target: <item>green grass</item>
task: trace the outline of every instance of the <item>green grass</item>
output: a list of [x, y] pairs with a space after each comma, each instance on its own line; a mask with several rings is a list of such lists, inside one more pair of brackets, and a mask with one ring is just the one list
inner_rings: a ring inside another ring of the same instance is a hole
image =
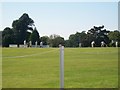
[[[2, 87], [5, 88], [59, 88], [59, 66], [59, 49], [57, 48], [24, 48], [3, 48], [3, 55], [2, 53], [3, 59], [2, 63], [3, 65], [3, 76]], [[65, 81], [64, 79], [65, 88], [114, 88], [118, 87], [118, 49], [116, 48], [65, 48], [65, 75], [64, 74]], [[19, 56], [23, 56], [24, 57], [19, 57]]]

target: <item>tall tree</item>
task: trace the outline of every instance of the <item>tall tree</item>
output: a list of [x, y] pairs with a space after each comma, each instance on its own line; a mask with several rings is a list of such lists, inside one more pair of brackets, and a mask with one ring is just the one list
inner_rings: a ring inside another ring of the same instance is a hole
[[115, 31], [111, 31], [108, 35], [108, 36], [110, 40], [119, 41], [120, 43], [120, 32], [116, 30]]
[[48, 45], [49, 43], [49, 37], [47, 36], [43, 36], [42, 35], [41, 40], [43, 43], [43, 45]]
[[10, 44], [14, 43], [14, 34], [12, 29], [8, 27], [7, 27], [3, 30], [2, 35], [2, 43], [3, 47], [9, 47], [9, 43]]
[[71, 34], [69, 37], [69, 41], [70, 47], [77, 47], [79, 43], [78, 44], [77, 38], [75, 34]]
[[120, 46], [120, 32], [116, 30], [114, 31], [110, 31], [108, 35], [108, 36], [111, 41], [110, 46], [115, 46], [115, 44], [116, 40], [119, 44]]
[[71, 34], [69, 37], [69, 39], [70, 40], [66, 41], [67, 46], [74, 47], [78, 47], [80, 42], [82, 46], [87, 46], [86, 39], [87, 39], [87, 35], [86, 35], [85, 31], [80, 32], [82, 33], [76, 32], [76, 34]]
[[23, 44], [24, 40], [28, 39], [27, 38], [27, 34], [28, 30], [33, 30], [32, 26], [34, 26], [34, 21], [28, 16], [29, 15], [25, 13], [17, 20], [13, 21], [12, 25], [14, 34], [15, 36], [15, 41], [17, 44], [19, 48], [19, 44]]
[[60, 43], [62, 45], [64, 45], [64, 38], [62, 37], [56, 37], [53, 41], [53, 47], [59, 47]]
[[30, 39], [28, 40], [32, 41], [32, 44], [35, 44], [36, 40], [38, 42], [40, 42], [40, 37], [38, 32], [36, 28], [35, 28], [30, 36]]
[[49, 39], [49, 43], [51, 47], [59, 47], [59, 43], [60, 44], [64, 45], [65, 41], [64, 43], [64, 38], [58, 35], [52, 34], [54, 35], [50, 35]]
[[105, 29], [104, 30], [104, 26], [101, 26], [97, 27], [95, 26], [89, 30], [88, 30], [87, 34], [91, 37], [88, 38], [92, 38], [90, 40], [90, 42], [95, 41], [96, 42], [96, 46], [100, 46], [102, 40], [103, 41], [108, 45], [110, 42], [110, 41], [108, 37], [108, 35], [109, 31]]

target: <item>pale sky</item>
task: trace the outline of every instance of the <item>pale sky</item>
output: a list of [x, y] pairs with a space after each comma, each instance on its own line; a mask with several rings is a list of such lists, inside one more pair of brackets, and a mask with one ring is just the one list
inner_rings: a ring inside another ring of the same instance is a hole
[[2, 15], [2, 26], [0, 26], [0, 30], [2, 30], [6, 27], [11, 27], [13, 20], [15, 20], [19, 18], [23, 13], [27, 13], [34, 21], [37, 29], [39, 32], [40, 36], [48, 35], [46, 36], [48, 36], [52, 34], [57, 34], [65, 38], [66, 39], [68, 39], [70, 34], [73, 34], [77, 32], [86, 31], [93, 27], [94, 25], [98, 26], [100, 25], [104, 25], [106, 29], [111, 30], [117, 30], [118, 28], [118, 2], [2, 2], [2, 9], [1, 7]]

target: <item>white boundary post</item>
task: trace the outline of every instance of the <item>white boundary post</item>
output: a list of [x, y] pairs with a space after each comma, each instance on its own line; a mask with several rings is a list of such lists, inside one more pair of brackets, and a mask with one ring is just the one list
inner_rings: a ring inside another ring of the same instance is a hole
[[63, 90], [64, 88], [64, 46], [60, 46], [60, 89]]

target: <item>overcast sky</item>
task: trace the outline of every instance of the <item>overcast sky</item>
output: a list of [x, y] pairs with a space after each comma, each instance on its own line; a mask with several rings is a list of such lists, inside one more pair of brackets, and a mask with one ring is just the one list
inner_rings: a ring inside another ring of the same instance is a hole
[[66, 39], [68, 39], [69, 35], [77, 32], [86, 31], [93, 27], [94, 25], [98, 26], [101, 25], [105, 25], [105, 28], [109, 30], [117, 30], [118, 28], [118, 3], [116, 2], [2, 2], [1, 7], [2, 15], [2, 26], [0, 26], [0, 30], [2, 30], [6, 27], [11, 27], [13, 20], [15, 20], [19, 18], [23, 13], [27, 13], [34, 21], [37, 29], [39, 32], [40, 36], [48, 35], [46, 36], [48, 36], [52, 34], [57, 34], [65, 38]]

